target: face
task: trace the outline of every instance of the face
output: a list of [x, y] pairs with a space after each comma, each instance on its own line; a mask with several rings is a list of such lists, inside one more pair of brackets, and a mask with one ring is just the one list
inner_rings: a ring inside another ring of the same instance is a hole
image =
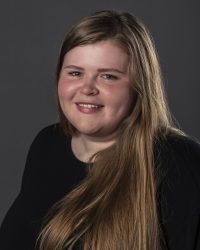
[[58, 93], [60, 105], [64, 114], [68, 120], [82, 135], [99, 137], [100, 139], [104, 137], [111, 137], [116, 135], [119, 125], [129, 114], [133, 104], [134, 97], [130, 79], [128, 73], [128, 66], [129, 60], [128, 56], [115, 42], [107, 40], [93, 44], [75, 47], [65, 55], [58, 83]]

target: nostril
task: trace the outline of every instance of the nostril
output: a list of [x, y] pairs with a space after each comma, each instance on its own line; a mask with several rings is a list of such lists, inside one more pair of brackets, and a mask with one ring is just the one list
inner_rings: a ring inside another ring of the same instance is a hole
[[85, 87], [82, 89], [82, 93], [84, 93], [86, 95], [95, 95], [99, 93], [98, 89], [97, 88], [93, 88]]

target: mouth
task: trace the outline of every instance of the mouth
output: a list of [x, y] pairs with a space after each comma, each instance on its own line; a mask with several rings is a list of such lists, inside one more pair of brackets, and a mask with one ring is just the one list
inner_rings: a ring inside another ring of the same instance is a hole
[[104, 106], [100, 104], [92, 103], [86, 103], [78, 102], [80, 103], [76, 103], [78, 110], [83, 113], [88, 114], [93, 114], [100, 111]]
[[76, 103], [76, 105], [82, 108], [92, 109], [96, 108], [95, 109], [101, 108], [104, 106], [100, 104], [85, 103]]
[[87, 109], [92, 108], [97, 108], [95, 109], [101, 108], [104, 106], [102, 105], [97, 104], [83, 103], [77, 103], [76, 105], [80, 106], [78, 107], [89, 108]]

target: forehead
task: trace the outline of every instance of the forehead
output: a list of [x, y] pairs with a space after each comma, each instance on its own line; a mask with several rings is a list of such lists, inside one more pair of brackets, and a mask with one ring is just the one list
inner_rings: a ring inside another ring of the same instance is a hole
[[107, 40], [105, 41], [97, 42], [97, 43], [78, 46], [72, 49], [68, 52], [65, 54], [63, 63], [66, 64], [72, 64], [85, 65], [89, 64], [94, 65], [98, 65], [104, 67], [115, 67], [119, 67], [123, 68], [128, 66], [129, 57], [127, 53], [114, 41]]

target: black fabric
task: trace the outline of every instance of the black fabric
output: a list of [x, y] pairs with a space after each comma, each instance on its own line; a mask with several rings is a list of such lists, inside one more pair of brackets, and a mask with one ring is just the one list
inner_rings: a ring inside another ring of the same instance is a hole
[[[44, 217], [48, 210], [58, 201], [75, 187], [81, 183], [87, 174], [87, 166], [82, 162], [76, 159], [72, 152], [70, 143], [71, 139], [65, 136], [60, 129], [58, 125], [52, 125], [42, 130], [37, 136], [30, 148], [23, 176], [21, 191], [5, 217], [0, 230], [0, 250], [31, 250], [35, 249], [36, 240]], [[169, 250], [196, 250], [200, 249], [200, 145], [186, 137], [178, 136], [168, 136], [168, 140], [155, 146], [155, 160], [158, 182], [158, 208], [161, 227]], [[78, 245], [75, 249], [79, 249]]]

